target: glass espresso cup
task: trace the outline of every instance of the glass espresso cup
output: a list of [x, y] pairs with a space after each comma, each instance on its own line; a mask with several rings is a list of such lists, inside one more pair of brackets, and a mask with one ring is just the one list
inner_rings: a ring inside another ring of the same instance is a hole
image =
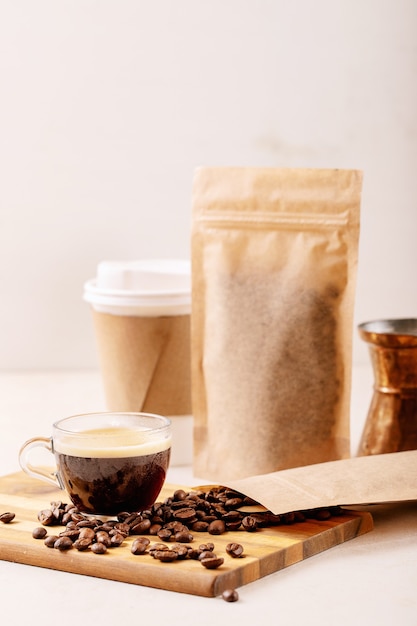
[[[113, 516], [123, 511], [136, 512], [147, 509], [154, 504], [164, 483], [169, 464], [171, 445], [171, 423], [168, 418], [153, 414], [143, 413], [103, 412], [77, 415], [65, 418], [52, 425], [52, 437], [35, 437], [25, 442], [19, 452], [19, 461], [22, 468], [28, 475], [48, 482], [66, 491], [74, 505], [82, 512], [97, 515]], [[29, 458], [35, 446], [45, 448], [54, 454], [56, 469], [51, 471], [31, 465]]]

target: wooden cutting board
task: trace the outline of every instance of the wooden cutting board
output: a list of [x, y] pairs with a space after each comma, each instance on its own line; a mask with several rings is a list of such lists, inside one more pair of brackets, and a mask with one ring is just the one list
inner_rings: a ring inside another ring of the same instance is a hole
[[[209, 597], [220, 596], [225, 589], [240, 587], [367, 532], [373, 529], [373, 518], [369, 513], [345, 510], [343, 514], [325, 521], [307, 521], [295, 524], [264, 528], [252, 533], [243, 531], [227, 532], [219, 536], [213, 536], [206, 533], [194, 533], [194, 546], [210, 541], [214, 543], [216, 555], [224, 557], [224, 564], [216, 570], [205, 569], [200, 562], [189, 559], [164, 564], [148, 555], [134, 556], [130, 551], [131, 536], [121, 547], [109, 550], [103, 555], [97, 555], [91, 552], [80, 552], [75, 549], [64, 552], [44, 546], [43, 541], [32, 538], [32, 530], [40, 525], [37, 516], [38, 511], [49, 507], [51, 501], [58, 500], [69, 501], [61, 491], [19, 472], [0, 478], [0, 514], [9, 511], [15, 513], [15, 519], [9, 524], [0, 523], [0, 559], [25, 564], [179, 592]], [[245, 557], [235, 559], [226, 554], [226, 544], [233, 541], [243, 544]], [[159, 502], [179, 488], [191, 489], [175, 485], [166, 485], [158, 498]], [[50, 534], [57, 534], [63, 528], [54, 526], [50, 530]]]

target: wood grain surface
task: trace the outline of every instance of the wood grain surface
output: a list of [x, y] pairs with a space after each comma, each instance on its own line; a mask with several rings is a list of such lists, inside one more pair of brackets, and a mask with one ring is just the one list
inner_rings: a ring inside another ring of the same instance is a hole
[[[8, 511], [15, 512], [15, 518], [10, 524], [0, 524], [0, 559], [25, 564], [179, 592], [209, 597], [220, 595], [226, 589], [240, 587], [367, 532], [373, 529], [373, 521], [370, 513], [345, 510], [342, 515], [323, 521], [308, 520], [304, 522], [261, 529], [252, 533], [243, 531], [227, 532], [222, 535], [214, 536], [204, 533], [194, 533], [193, 545], [197, 546], [208, 541], [214, 543], [216, 555], [224, 557], [224, 563], [216, 570], [205, 569], [200, 562], [189, 559], [164, 564], [148, 555], [133, 555], [129, 549], [134, 537], [128, 537], [121, 547], [110, 549], [103, 555], [97, 555], [89, 551], [81, 552], [74, 549], [64, 552], [46, 547], [43, 542], [32, 537], [32, 530], [40, 525], [37, 516], [38, 511], [49, 507], [50, 502], [56, 500], [69, 501], [66, 494], [22, 473], [18, 473], [0, 477], [0, 514]], [[231, 541], [241, 543], [244, 547], [244, 558], [232, 558], [226, 552], [226, 545]], [[191, 489], [180, 485], [166, 485], [158, 498], [159, 502], [171, 495], [177, 488]], [[63, 529], [59, 527], [49, 527], [49, 534], [56, 534]]]

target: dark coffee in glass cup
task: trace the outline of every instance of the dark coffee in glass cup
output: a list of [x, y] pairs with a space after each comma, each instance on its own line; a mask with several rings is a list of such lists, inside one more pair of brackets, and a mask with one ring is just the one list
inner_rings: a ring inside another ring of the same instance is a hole
[[[29, 475], [49, 482], [66, 491], [74, 505], [82, 512], [97, 515], [113, 516], [123, 511], [133, 512], [146, 510], [154, 504], [164, 484], [169, 463], [171, 446], [171, 424], [169, 419], [159, 415], [144, 413], [116, 413], [104, 412], [71, 416], [53, 424], [51, 438], [36, 437], [24, 443], [18, 456], [22, 469]], [[32, 449], [40, 446], [50, 451], [55, 455], [56, 470], [51, 472], [30, 465], [29, 454]]]

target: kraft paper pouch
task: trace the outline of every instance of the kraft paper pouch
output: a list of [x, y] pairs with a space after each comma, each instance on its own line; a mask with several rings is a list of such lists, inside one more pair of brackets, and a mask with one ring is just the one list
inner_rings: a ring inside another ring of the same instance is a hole
[[195, 171], [193, 190], [192, 266], [192, 383], [194, 426], [194, 470], [197, 476], [237, 478], [272, 472], [286, 468], [346, 458], [350, 452], [349, 427], [352, 328], [359, 231], [359, 213], [362, 176], [358, 171], [344, 170], [249, 168], [201, 168]]
[[275, 514], [282, 514], [293, 511], [333, 506], [346, 506], [365, 505], [417, 500], [417, 450], [353, 458], [288, 469], [269, 474], [250, 477], [221, 484], [233, 489], [250, 497]]

